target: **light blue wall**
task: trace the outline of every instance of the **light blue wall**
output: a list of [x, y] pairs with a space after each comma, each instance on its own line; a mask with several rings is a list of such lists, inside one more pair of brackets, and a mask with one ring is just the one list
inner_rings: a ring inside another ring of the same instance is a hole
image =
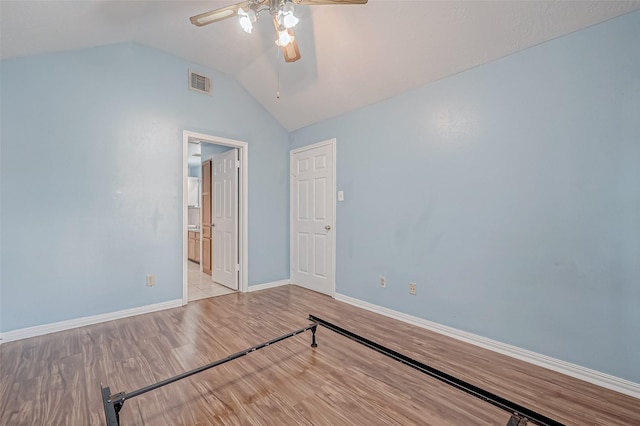
[[[200, 148], [201, 150], [201, 154], [200, 161], [203, 162], [209, 159], [214, 155], [224, 152], [233, 148], [226, 146], [221, 145], [206, 143], [202, 143]], [[201, 164], [196, 166], [190, 166], [189, 169], [188, 176], [193, 177], [201, 177]]]
[[[345, 192], [345, 201], [337, 203], [337, 292], [640, 383], [640, 119], [640, 11], [529, 49], [366, 108], [291, 133], [291, 148], [337, 137], [337, 187]], [[407, 294], [410, 280], [418, 285], [417, 296]], [[387, 289], [378, 288], [379, 275], [387, 276]]]
[[[1, 198], [2, 332], [182, 298], [182, 130], [189, 130], [249, 142], [249, 285], [289, 278], [288, 243], [288, 134], [262, 107], [229, 77], [133, 43], [2, 61], [1, 81]], [[208, 96], [186, 89], [188, 68], [213, 76], [214, 96]], [[145, 274], [157, 275], [154, 288], [145, 287]], [[250, 115], [252, 126], [246, 126], [246, 117]]]
[[201, 166], [197, 165], [198, 166], [193, 166], [189, 167], [188, 177], [200, 177], [201, 173]]
[[233, 148], [226, 146], [206, 143], [202, 143], [201, 146], [201, 158], [202, 162], [211, 159], [213, 156], [221, 153]]

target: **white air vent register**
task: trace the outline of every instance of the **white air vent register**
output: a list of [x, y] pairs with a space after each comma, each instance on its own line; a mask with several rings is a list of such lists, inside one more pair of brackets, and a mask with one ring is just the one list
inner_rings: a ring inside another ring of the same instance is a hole
[[210, 95], [212, 94], [212, 89], [211, 78], [206, 76], [195, 73], [189, 70], [189, 88], [196, 91]]

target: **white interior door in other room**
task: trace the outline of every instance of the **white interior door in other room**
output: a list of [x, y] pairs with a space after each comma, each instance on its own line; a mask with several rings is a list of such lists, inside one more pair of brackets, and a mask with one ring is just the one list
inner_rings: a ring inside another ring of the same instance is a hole
[[335, 291], [335, 276], [334, 272], [335, 254], [335, 197], [335, 140], [332, 140], [291, 151], [290, 166], [291, 172], [291, 283], [313, 290], [333, 296]]
[[238, 174], [239, 166], [237, 149], [232, 149], [221, 154], [212, 156], [212, 280], [225, 286], [237, 290], [238, 288], [238, 186]]

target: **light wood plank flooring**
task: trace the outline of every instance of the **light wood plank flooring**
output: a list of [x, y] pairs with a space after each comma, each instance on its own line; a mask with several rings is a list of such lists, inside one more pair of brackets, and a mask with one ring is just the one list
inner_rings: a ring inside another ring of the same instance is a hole
[[[0, 345], [0, 425], [104, 425], [99, 384], [110, 385], [112, 393], [136, 389], [260, 343], [308, 324], [306, 317], [309, 312], [476, 385], [570, 425], [640, 425], [640, 401], [630, 397], [366, 311], [336, 301], [292, 285], [245, 294], [232, 294], [198, 301], [182, 307]], [[309, 348], [311, 333], [305, 333], [126, 402], [121, 413], [121, 425], [506, 425], [508, 414], [332, 332], [319, 328], [317, 349]]]

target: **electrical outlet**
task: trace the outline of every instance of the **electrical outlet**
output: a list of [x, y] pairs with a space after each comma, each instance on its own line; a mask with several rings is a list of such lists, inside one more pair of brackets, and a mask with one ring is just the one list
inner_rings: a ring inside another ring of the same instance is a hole
[[155, 285], [155, 276], [153, 275], [147, 275], [146, 278], [146, 286], [151, 287]]
[[381, 288], [385, 288], [386, 286], [386, 280], [385, 276], [380, 276], [380, 286]]
[[417, 287], [416, 283], [409, 283], [409, 294], [414, 295], [418, 294], [417, 293]]

